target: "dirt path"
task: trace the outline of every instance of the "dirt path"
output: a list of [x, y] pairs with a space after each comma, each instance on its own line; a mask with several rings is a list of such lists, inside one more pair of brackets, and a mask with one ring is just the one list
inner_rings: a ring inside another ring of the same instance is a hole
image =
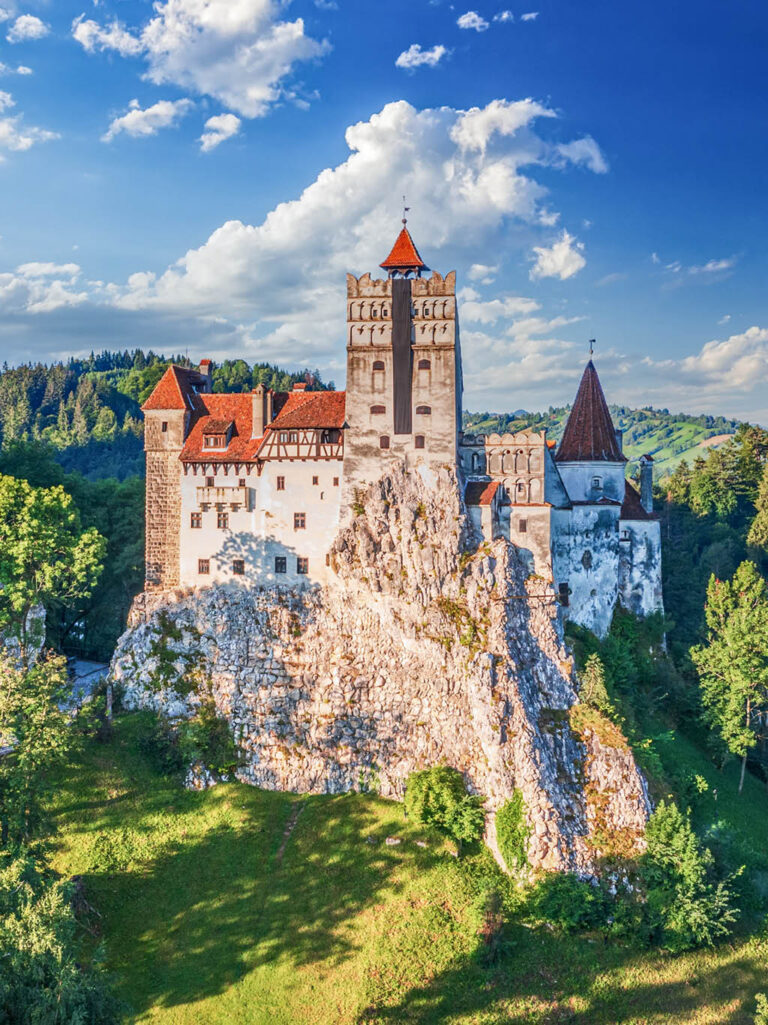
[[280, 867], [287, 844], [294, 830], [300, 815], [305, 805], [301, 802], [295, 802], [285, 828], [282, 841], [275, 858], [275, 867]]

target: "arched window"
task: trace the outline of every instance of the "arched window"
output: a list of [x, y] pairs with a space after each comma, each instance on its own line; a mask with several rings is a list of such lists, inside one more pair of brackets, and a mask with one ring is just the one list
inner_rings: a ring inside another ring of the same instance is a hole
[[373, 371], [384, 371], [385, 365], [382, 360], [375, 360], [372, 367]]
[[431, 370], [431, 361], [428, 359], [420, 359], [418, 363], [418, 370]]
[[389, 449], [390, 445], [390, 440], [389, 436], [380, 436], [380, 449]]
[[387, 411], [384, 405], [374, 405], [370, 407], [370, 414], [375, 415], [383, 414]]
[[425, 449], [425, 437], [422, 435], [415, 435], [415, 449]]
[[480, 458], [478, 452], [473, 452], [471, 455], [471, 472], [478, 472], [480, 465]]
[[430, 406], [424, 405], [417, 406], [415, 411], [417, 415], [431, 415], [432, 410]]

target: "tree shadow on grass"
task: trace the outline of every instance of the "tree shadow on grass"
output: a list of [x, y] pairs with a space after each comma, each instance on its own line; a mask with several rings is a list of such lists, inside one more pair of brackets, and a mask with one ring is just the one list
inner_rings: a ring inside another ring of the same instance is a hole
[[[95, 874], [87, 878], [105, 915], [109, 966], [121, 980], [121, 989], [135, 1012], [187, 1003], [220, 993], [258, 966], [282, 962], [294, 968], [319, 961], [331, 969], [356, 948], [352, 927], [355, 916], [374, 902], [385, 884], [391, 889], [391, 875], [399, 857], [384, 845], [385, 834], [370, 804], [357, 796], [292, 798], [288, 795], [263, 795], [281, 799], [267, 801], [268, 816], [258, 816], [242, 828], [213, 828], [205, 835], [155, 859], [147, 871]], [[298, 799], [305, 806], [281, 857], [277, 857], [293, 805]], [[373, 833], [374, 844], [365, 839]]]
[[[506, 928], [511, 950], [493, 967], [484, 967], [482, 950], [454, 965], [422, 987], [413, 988], [396, 1002], [373, 1002], [357, 1020], [368, 1025], [437, 1025], [442, 1022], [463, 1020], [514, 1025], [569, 1023], [573, 1025], [612, 1025], [629, 1022], [656, 1025], [700, 1021], [702, 1008], [709, 1008], [711, 1025], [752, 1025], [756, 992], [766, 986], [765, 973], [755, 959], [729, 947], [721, 948], [722, 962], [704, 969], [700, 954], [689, 954], [680, 980], [654, 982], [655, 965], [674, 965], [675, 958], [611, 944], [589, 947], [582, 937], [570, 937], [565, 956], [556, 936], [538, 937], [519, 925]], [[581, 951], [573, 945], [581, 940]]]

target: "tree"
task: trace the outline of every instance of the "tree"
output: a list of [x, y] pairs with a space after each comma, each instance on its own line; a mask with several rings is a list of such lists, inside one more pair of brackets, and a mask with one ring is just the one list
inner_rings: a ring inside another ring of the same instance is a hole
[[605, 714], [609, 714], [613, 710], [606, 685], [604, 666], [598, 654], [594, 653], [588, 657], [581, 675], [581, 684], [580, 697], [583, 702], [597, 709]]
[[756, 513], [751, 525], [747, 539], [748, 544], [763, 551], [768, 552], [768, 463], [766, 463], [761, 480], [756, 501]]
[[463, 777], [459, 771], [447, 766], [439, 766], [411, 773], [407, 781], [404, 801], [407, 814], [416, 820], [433, 826], [459, 842], [474, 842], [482, 836], [485, 818], [482, 797], [468, 795]]
[[702, 700], [707, 721], [718, 730], [729, 751], [743, 758], [739, 791], [742, 791], [748, 751], [757, 743], [756, 728], [760, 715], [768, 706], [768, 588], [753, 562], [745, 561], [738, 568], [731, 581], [720, 581], [713, 576], [709, 583], [705, 613], [708, 630], [708, 644], [691, 649], [691, 655], [699, 673]]
[[27, 657], [29, 640], [28, 633], [30, 614], [36, 606], [68, 601], [90, 593], [99, 578], [105, 549], [105, 540], [93, 527], [82, 532], [79, 514], [72, 498], [61, 486], [34, 489], [26, 481], [0, 475], [0, 631], [10, 632], [18, 639], [23, 657]]
[[0, 745], [4, 753], [0, 757], [0, 846], [18, 845], [29, 841], [41, 823], [41, 802], [51, 771], [65, 760], [77, 738], [70, 715], [64, 708], [70, 691], [65, 660], [61, 655], [39, 660], [28, 669], [17, 666], [8, 652], [0, 653]]

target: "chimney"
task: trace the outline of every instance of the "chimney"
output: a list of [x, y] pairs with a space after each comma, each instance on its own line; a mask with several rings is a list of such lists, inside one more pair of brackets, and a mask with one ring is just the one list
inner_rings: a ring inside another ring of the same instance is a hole
[[653, 458], [646, 454], [641, 456], [639, 461], [640, 467], [640, 481], [641, 503], [644, 510], [648, 513], [653, 513]]
[[271, 389], [265, 388], [263, 384], [259, 384], [252, 392], [252, 438], [259, 438], [263, 436], [266, 426], [273, 420], [273, 393]]
[[207, 379], [203, 389], [205, 393], [211, 393], [213, 384], [213, 365], [210, 359], [207, 358], [200, 361], [199, 368], [198, 368], [200, 375]]
[[619, 451], [623, 453], [623, 430], [621, 429], [615, 428], [615, 435], [616, 441]]
[[292, 387], [293, 392], [300, 391], [306, 391], [308, 386], [306, 382], [295, 382]]

